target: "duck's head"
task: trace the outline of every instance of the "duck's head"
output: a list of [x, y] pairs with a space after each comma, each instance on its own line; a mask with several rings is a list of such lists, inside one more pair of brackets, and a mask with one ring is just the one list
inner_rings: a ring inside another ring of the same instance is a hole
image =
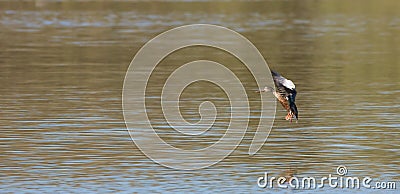
[[297, 121], [298, 119], [298, 112], [297, 107], [295, 103], [295, 94], [289, 94], [288, 99], [289, 104], [290, 106], [290, 110], [294, 115], [296, 118]]

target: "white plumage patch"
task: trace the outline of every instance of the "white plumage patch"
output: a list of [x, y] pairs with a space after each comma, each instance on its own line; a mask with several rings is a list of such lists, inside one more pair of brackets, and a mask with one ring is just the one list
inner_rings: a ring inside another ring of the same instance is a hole
[[291, 80], [285, 79], [284, 78], [284, 83], [283, 81], [282, 85], [290, 89], [295, 89], [295, 85], [294, 84]]

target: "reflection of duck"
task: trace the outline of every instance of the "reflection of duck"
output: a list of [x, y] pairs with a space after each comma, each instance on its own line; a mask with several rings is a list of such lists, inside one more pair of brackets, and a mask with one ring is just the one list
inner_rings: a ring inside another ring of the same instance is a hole
[[286, 169], [284, 172], [284, 176], [288, 182], [290, 182], [292, 178], [296, 176], [297, 170], [290, 167], [288, 168], [290, 169]]
[[297, 92], [296, 92], [294, 83], [290, 80], [289, 80], [282, 76], [278, 73], [274, 71], [271, 71], [275, 85], [276, 89], [276, 91], [272, 88], [268, 86], [258, 92], [267, 92], [271, 91], [282, 105], [288, 112], [287, 116], [284, 119], [292, 121], [292, 118], [296, 118], [297, 121], [298, 119], [298, 113], [297, 108], [295, 102], [295, 100]]

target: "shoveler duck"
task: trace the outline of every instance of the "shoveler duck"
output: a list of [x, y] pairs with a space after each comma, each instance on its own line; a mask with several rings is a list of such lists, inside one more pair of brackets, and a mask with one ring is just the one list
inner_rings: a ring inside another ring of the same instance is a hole
[[290, 80], [289, 80], [282, 76], [278, 73], [274, 71], [271, 71], [271, 72], [274, 82], [276, 88], [276, 92], [272, 87], [268, 87], [268, 86], [263, 89], [258, 91], [259, 92], [272, 92], [281, 104], [288, 112], [287, 116], [284, 119], [292, 121], [293, 118], [295, 118], [297, 123], [298, 117], [298, 111], [295, 102], [296, 95], [297, 93], [295, 89], [295, 84]]

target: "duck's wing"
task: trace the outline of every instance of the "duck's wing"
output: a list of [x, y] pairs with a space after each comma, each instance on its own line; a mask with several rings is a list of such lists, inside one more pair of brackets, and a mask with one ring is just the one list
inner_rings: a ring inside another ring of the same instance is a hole
[[276, 87], [276, 90], [282, 97], [287, 98], [292, 93], [293, 101], [296, 96], [297, 93], [295, 89], [295, 84], [290, 80], [289, 80], [282, 76], [278, 73], [274, 71], [271, 71], [272, 76]]

